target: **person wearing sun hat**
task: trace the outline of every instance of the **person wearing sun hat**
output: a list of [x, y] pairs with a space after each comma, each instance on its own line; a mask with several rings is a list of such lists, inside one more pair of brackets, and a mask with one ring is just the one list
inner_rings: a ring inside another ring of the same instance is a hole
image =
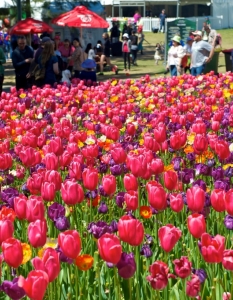
[[[126, 74], [129, 73], [130, 67], [130, 61], [131, 45], [131, 39], [130, 41], [128, 33], [124, 33], [123, 35], [122, 50], [124, 61], [124, 66]], [[128, 63], [128, 69], [127, 66], [127, 61]]]
[[185, 55], [185, 52], [183, 48], [180, 43], [181, 41], [181, 40], [180, 36], [176, 35], [172, 38], [172, 45], [169, 50], [168, 53], [167, 70], [171, 70], [170, 71], [171, 76], [175, 76], [180, 75], [183, 73], [183, 68], [181, 64], [182, 60], [182, 59]]
[[80, 73], [80, 79], [83, 80], [91, 80], [92, 82], [96, 82], [97, 80], [95, 68], [96, 68], [96, 62], [94, 60], [90, 59], [85, 59], [81, 65], [81, 66], [84, 70], [83, 69]]
[[202, 40], [202, 31], [195, 31], [191, 33], [194, 37], [194, 41], [192, 45], [191, 52], [191, 67], [190, 65], [191, 73], [194, 77], [195, 76], [202, 74], [204, 72], [205, 66], [212, 58], [214, 54], [214, 47], [207, 42]]

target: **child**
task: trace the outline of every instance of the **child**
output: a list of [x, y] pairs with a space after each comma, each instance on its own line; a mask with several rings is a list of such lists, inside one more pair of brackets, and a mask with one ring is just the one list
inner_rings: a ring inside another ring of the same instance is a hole
[[96, 70], [96, 62], [94, 60], [90, 59], [86, 59], [82, 64], [81, 67], [85, 70], [82, 70], [80, 74], [80, 78], [81, 80], [85, 80], [90, 82], [90, 84], [97, 81], [96, 73], [95, 68]]
[[62, 77], [61, 82], [66, 83], [68, 85], [70, 85], [71, 81], [70, 83], [71, 74], [70, 70], [66, 69], [67, 70], [62, 71]]
[[[124, 33], [123, 36], [122, 50], [124, 59], [124, 65], [126, 74], [129, 74], [130, 66], [130, 59], [131, 43], [131, 39], [130, 41], [129, 37], [127, 33]], [[128, 69], [127, 66], [127, 61], [128, 63]]]
[[142, 56], [143, 54], [143, 44], [145, 37], [144, 33], [142, 32], [138, 34], [139, 41], [138, 46], [138, 50]]
[[157, 42], [155, 49], [155, 53], [154, 57], [155, 61], [155, 64], [158, 65], [158, 61], [161, 60], [161, 55], [160, 57], [161, 53], [161, 45], [158, 43]]

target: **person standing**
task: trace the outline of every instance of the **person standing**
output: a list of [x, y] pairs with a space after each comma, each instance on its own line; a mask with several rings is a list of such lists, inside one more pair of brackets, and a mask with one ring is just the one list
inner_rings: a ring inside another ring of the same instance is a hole
[[182, 60], [182, 59], [185, 55], [185, 52], [183, 48], [180, 43], [181, 38], [179, 37], [181, 36], [174, 36], [172, 40], [173, 45], [171, 47], [168, 52], [167, 70], [171, 70], [170, 71], [171, 76], [175, 76], [180, 75], [183, 73], [183, 69], [181, 64]]
[[73, 61], [74, 65], [73, 64], [74, 76], [75, 78], [79, 78], [80, 73], [82, 70], [81, 64], [82, 64], [85, 59], [85, 56], [84, 51], [81, 46], [80, 40], [77, 38], [76, 37], [73, 41], [73, 46], [75, 47], [75, 51], [73, 53], [69, 58], [69, 60], [71, 59]]
[[41, 69], [43, 68], [45, 69], [44, 76], [44, 77], [41, 82], [42, 85], [48, 84], [52, 86], [53, 86], [55, 82], [57, 82], [56, 74], [57, 76], [59, 73], [58, 60], [56, 55], [55, 54], [54, 49], [54, 45], [51, 41], [51, 43], [45, 43], [44, 48], [39, 59], [39, 64]]
[[191, 33], [194, 37], [194, 41], [192, 45], [191, 52], [191, 65], [190, 67], [191, 71], [191, 75], [196, 76], [201, 74], [204, 72], [205, 66], [208, 62], [210, 62], [214, 54], [214, 47], [207, 42], [202, 40], [202, 32], [200, 31], [196, 31]]
[[207, 42], [214, 47], [215, 47], [216, 42], [217, 34], [216, 30], [212, 29], [207, 25], [204, 25], [202, 35], [202, 40]]
[[29, 73], [30, 65], [33, 59], [33, 55], [34, 55], [32, 48], [27, 45], [26, 44], [26, 40], [25, 36], [20, 36], [17, 41], [18, 46], [16, 48], [13, 52], [12, 55], [12, 61], [15, 72], [16, 78], [15, 76], [16, 84], [16, 88], [17, 90], [22, 89], [20, 88], [26, 89], [29, 87], [28, 82], [28, 78], [30, 77]]
[[6, 58], [3, 50], [0, 46], [0, 96], [1, 96], [3, 84], [4, 78], [4, 69], [3, 64], [6, 63]]
[[58, 50], [60, 51], [62, 60], [63, 60], [64, 64], [64, 69], [67, 69], [71, 71], [69, 72], [72, 72], [73, 66], [73, 61], [71, 60], [70, 59], [68, 63], [68, 57], [70, 57], [73, 53], [75, 50], [75, 49], [71, 44], [71, 42], [67, 39], [65, 39], [63, 45], [59, 46]]
[[102, 36], [105, 41], [104, 46], [104, 50], [102, 56], [101, 54], [100, 63], [100, 71], [99, 75], [104, 75], [103, 72], [103, 67], [105, 63], [110, 66], [110, 67], [115, 73], [116, 75], [118, 72], [118, 67], [112, 64], [110, 60], [110, 50], [111, 46], [109, 37], [108, 33], [103, 33], [103, 35]]
[[165, 13], [165, 9], [164, 8], [159, 16], [160, 22], [160, 32], [164, 33], [165, 31], [165, 21], [166, 17], [167, 17]]
[[137, 27], [136, 27], [138, 22], [141, 18], [141, 16], [138, 11], [139, 10], [136, 10], [134, 16], [133, 15], [134, 22], [134, 26], [133, 30], [135, 30], [136, 32]]
[[191, 60], [191, 54], [192, 44], [194, 40], [194, 37], [193, 36], [189, 36], [186, 41], [186, 43], [183, 47], [184, 50], [186, 54], [183, 58], [181, 63], [184, 69], [184, 73], [186, 73], [188, 70], [191, 74], [190, 66]]
[[131, 44], [131, 40], [129, 38], [128, 34], [126, 33], [123, 35], [122, 50], [124, 61], [124, 66], [126, 74], [128, 74], [130, 69], [130, 56]]
[[131, 43], [132, 62], [133, 65], [137, 65], [137, 60], [138, 44], [138, 36], [137, 36], [135, 31], [133, 29], [132, 34], [130, 37]]

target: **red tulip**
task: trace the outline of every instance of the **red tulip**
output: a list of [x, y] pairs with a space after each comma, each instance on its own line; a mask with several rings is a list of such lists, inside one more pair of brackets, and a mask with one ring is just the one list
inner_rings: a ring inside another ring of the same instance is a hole
[[0, 169], [3, 170], [3, 171], [8, 169], [12, 167], [12, 157], [10, 153], [2, 153], [4, 154], [0, 154]]
[[176, 273], [178, 277], [182, 278], [182, 279], [187, 277], [191, 274], [192, 264], [188, 259], [186, 256], [183, 256], [179, 259], [177, 259], [173, 261], [173, 262], [175, 266], [175, 273]]
[[231, 249], [227, 250], [224, 250], [223, 255], [222, 264], [225, 269], [231, 271], [233, 271], [233, 250], [229, 250]]
[[130, 169], [132, 173], [135, 177], [140, 177], [144, 175], [142, 174], [145, 174], [147, 170], [147, 161], [145, 156], [141, 154], [140, 155], [132, 154], [127, 156], [127, 165], [129, 169]]
[[49, 279], [47, 273], [41, 270], [37, 270], [39, 271], [31, 271], [26, 279], [22, 276], [20, 276], [18, 282], [18, 286], [23, 288], [29, 298], [35, 300], [43, 300], [47, 287], [49, 283]]
[[150, 168], [152, 172], [153, 175], [157, 175], [162, 173], [164, 170], [164, 166], [163, 161], [159, 158], [156, 158], [152, 159], [152, 160], [150, 164]]
[[204, 207], [205, 197], [205, 192], [198, 186], [194, 186], [190, 188], [189, 188], [186, 193], [187, 199], [188, 208], [193, 212], [200, 212], [202, 211]]
[[102, 179], [102, 185], [105, 193], [110, 196], [114, 194], [116, 190], [116, 180], [115, 176], [111, 175], [104, 175]]
[[44, 158], [43, 161], [45, 165], [47, 170], [57, 170], [58, 168], [58, 157], [53, 153], [47, 153]]
[[28, 200], [26, 196], [22, 195], [18, 195], [20, 196], [14, 198], [14, 210], [18, 219], [21, 220], [26, 219], [26, 215], [27, 203]]
[[167, 204], [166, 193], [162, 186], [163, 185], [161, 185], [155, 181], [151, 181], [146, 184], [146, 188], [148, 193], [148, 200], [151, 206], [158, 211], [163, 210], [167, 207]]
[[64, 202], [68, 205], [74, 205], [78, 203], [81, 203], [84, 199], [84, 193], [82, 188], [81, 185], [80, 185], [74, 181], [70, 180], [66, 180], [63, 184], [62, 182], [61, 191], [61, 195]]
[[38, 258], [40, 257], [34, 257], [36, 258], [32, 259], [32, 264], [35, 270], [41, 270], [47, 273], [48, 274], [49, 282], [51, 282], [55, 280], [58, 276], [60, 271], [60, 266], [59, 255], [57, 251], [52, 248], [47, 248], [43, 253], [42, 259]]
[[136, 191], [127, 191], [124, 196], [124, 198], [126, 205], [127, 210], [133, 210], [133, 211], [137, 209], [138, 207], [138, 192]]
[[168, 282], [168, 274], [169, 270], [168, 266], [164, 263], [160, 261], [156, 261], [149, 267], [149, 271], [151, 275], [147, 276], [147, 282], [148, 280], [150, 284], [153, 289], [158, 290], [162, 290], [167, 286]]
[[186, 144], [187, 138], [187, 132], [184, 130], [178, 129], [180, 130], [175, 131], [175, 133], [171, 135], [170, 140], [170, 144], [171, 148], [175, 150], [179, 150], [181, 148]]
[[20, 159], [25, 166], [27, 167], [31, 167], [35, 166], [38, 162], [36, 155], [36, 151], [31, 147], [27, 147], [19, 152], [19, 155]]
[[124, 175], [123, 183], [124, 181], [124, 186], [126, 190], [127, 191], [132, 190], [136, 191], [138, 188], [138, 184], [137, 179], [133, 174], [129, 173], [127, 174]]
[[179, 213], [181, 211], [182, 211], [184, 204], [183, 199], [181, 194], [170, 194], [170, 206], [173, 211]]
[[42, 182], [43, 184], [44, 179], [43, 175], [39, 173], [33, 173], [29, 178], [28, 176], [27, 183], [27, 187], [32, 194], [37, 195], [35, 194], [40, 194], [41, 190]]
[[105, 233], [98, 239], [98, 248], [101, 258], [105, 261], [113, 264], [117, 264], [120, 260], [122, 252], [122, 247], [119, 240], [117, 236], [113, 234]]
[[134, 219], [127, 215], [125, 215], [119, 219], [118, 226], [119, 236], [122, 241], [126, 242], [132, 246], [138, 246], [143, 242], [144, 236], [144, 229], [143, 225], [138, 219]]
[[50, 202], [54, 200], [56, 191], [55, 189], [55, 185], [54, 183], [44, 182], [41, 187], [41, 195], [44, 201], [46, 201]]
[[174, 247], [180, 238], [182, 233], [181, 230], [170, 224], [166, 224], [168, 225], [161, 227], [158, 231], [158, 235], [162, 249], [167, 252], [170, 252]]
[[174, 171], [169, 170], [164, 173], [164, 183], [165, 187], [169, 190], [174, 190], [176, 188], [178, 181], [178, 177], [176, 172]]
[[203, 233], [201, 237], [201, 253], [205, 261], [209, 263], [218, 263], [222, 262], [224, 249], [225, 249], [225, 244], [224, 246], [225, 241], [225, 237], [221, 236], [222, 235], [217, 235], [214, 237], [211, 236], [207, 233]]
[[55, 170], [49, 170], [47, 171], [46, 171], [44, 176], [44, 180], [48, 182], [56, 184], [55, 185], [55, 190], [58, 191], [61, 189], [61, 185], [62, 181], [61, 176], [59, 172]]
[[213, 131], [217, 132], [219, 130], [220, 126], [220, 122], [218, 121], [212, 121], [212, 122], [211, 126]]
[[229, 215], [233, 216], [233, 189], [230, 189], [230, 190], [226, 192], [225, 197], [225, 208], [228, 214], [231, 214]]
[[78, 256], [81, 250], [81, 239], [79, 233], [75, 230], [69, 230], [59, 233], [58, 238], [58, 244], [61, 248], [63, 253], [69, 258], [74, 259]]
[[194, 275], [192, 275], [192, 279], [189, 281], [187, 281], [186, 286], [186, 293], [188, 297], [192, 297], [193, 298], [197, 297], [200, 291], [201, 286], [200, 281], [198, 276]]
[[154, 136], [157, 142], [159, 143], [163, 143], [166, 139], [166, 126], [165, 124], [160, 122], [154, 130]]
[[7, 219], [2, 219], [4, 220], [0, 220], [0, 247], [2, 243], [3, 242], [9, 238], [11, 238], [13, 236], [14, 230], [13, 222], [11, 220]]
[[46, 220], [36, 220], [35, 222], [31, 222], [28, 226], [28, 238], [31, 245], [35, 248], [42, 247], [45, 245], [47, 236], [47, 225]]
[[193, 123], [192, 127], [192, 131], [197, 134], [205, 134], [206, 132], [206, 124], [201, 120], [202, 121], [197, 121], [194, 123]]
[[63, 147], [61, 138], [59, 137], [54, 137], [54, 138], [50, 140], [49, 146], [50, 152], [54, 153], [57, 157], [58, 156], [62, 155], [63, 151]]
[[225, 194], [226, 194], [224, 190], [216, 189], [212, 191], [210, 199], [211, 199], [211, 204], [215, 211], [220, 212], [226, 211], [225, 210]]
[[217, 140], [215, 146], [215, 151], [217, 155], [218, 155], [221, 160], [223, 160], [227, 159], [230, 155], [229, 145], [227, 141], [223, 140]]
[[129, 135], [133, 136], [135, 134], [136, 130], [135, 125], [131, 123], [128, 123], [126, 127], [126, 130]]
[[199, 155], [203, 153], [203, 152], [207, 150], [208, 146], [208, 141], [205, 135], [200, 134], [196, 134], [193, 145], [194, 152]]
[[42, 220], [44, 220], [45, 207], [44, 206], [43, 200], [41, 197], [37, 196], [30, 196], [30, 197], [27, 201], [26, 206], [27, 204], [26, 213], [26, 218], [29, 222], [33, 222], [39, 219]]
[[68, 151], [64, 151], [62, 155], [60, 156], [59, 157], [59, 163], [61, 167], [66, 167], [70, 165], [68, 164], [70, 164], [72, 160], [72, 156], [71, 155]]
[[99, 154], [99, 150], [97, 149], [99, 149], [97, 144], [92, 144], [94, 145], [88, 145], [83, 148], [82, 149], [82, 153], [85, 158], [90, 157], [94, 158], [98, 156]]
[[145, 134], [144, 137], [144, 146], [145, 148], [150, 150], [156, 152], [160, 150], [160, 145], [153, 137], [148, 134]]
[[124, 163], [126, 160], [127, 155], [126, 154], [125, 150], [120, 146], [117, 146], [112, 149], [111, 150], [111, 155], [115, 163], [118, 164]]
[[69, 175], [72, 180], [73, 178], [77, 180], [80, 180], [82, 177], [82, 167], [80, 162], [73, 161], [70, 165], [69, 168]]
[[190, 215], [187, 219], [187, 223], [189, 231], [192, 235], [192, 236], [196, 238], [200, 238], [203, 233], [206, 232], [206, 224], [204, 216], [201, 214], [193, 213], [195, 214]]
[[85, 188], [91, 191], [93, 191], [97, 188], [98, 182], [98, 170], [94, 168], [85, 168], [82, 174], [83, 180], [83, 184]]
[[5, 262], [11, 267], [13, 268], [17, 268], [21, 265], [23, 258], [23, 250], [20, 241], [16, 239], [11, 237], [4, 241], [3, 240], [2, 246], [2, 250]]

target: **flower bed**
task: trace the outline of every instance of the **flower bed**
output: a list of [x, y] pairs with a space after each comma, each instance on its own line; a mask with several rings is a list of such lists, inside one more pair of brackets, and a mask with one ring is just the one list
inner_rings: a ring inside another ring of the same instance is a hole
[[232, 277], [233, 265], [232, 234], [233, 224], [233, 192], [232, 185], [233, 163], [233, 74], [228, 73], [217, 76], [210, 74], [194, 78], [188, 75], [182, 77], [151, 79], [148, 75], [138, 80], [106, 81], [98, 86], [86, 87], [83, 82], [75, 81], [70, 89], [59, 85], [54, 89], [46, 87], [42, 90], [35, 88], [27, 92], [11, 89], [11, 93], [3, 93], [0, 102], [1, 119], [0, 126], [0, 170], [1, 194], [0, 227], [1, 299], [20, 299], [27, 296], [31, 299], [65, 299], [110, 299], [119, 300], [152, 299], [179, 300], [191, 298], [204, 299], [230, 299], [233, 289]]

